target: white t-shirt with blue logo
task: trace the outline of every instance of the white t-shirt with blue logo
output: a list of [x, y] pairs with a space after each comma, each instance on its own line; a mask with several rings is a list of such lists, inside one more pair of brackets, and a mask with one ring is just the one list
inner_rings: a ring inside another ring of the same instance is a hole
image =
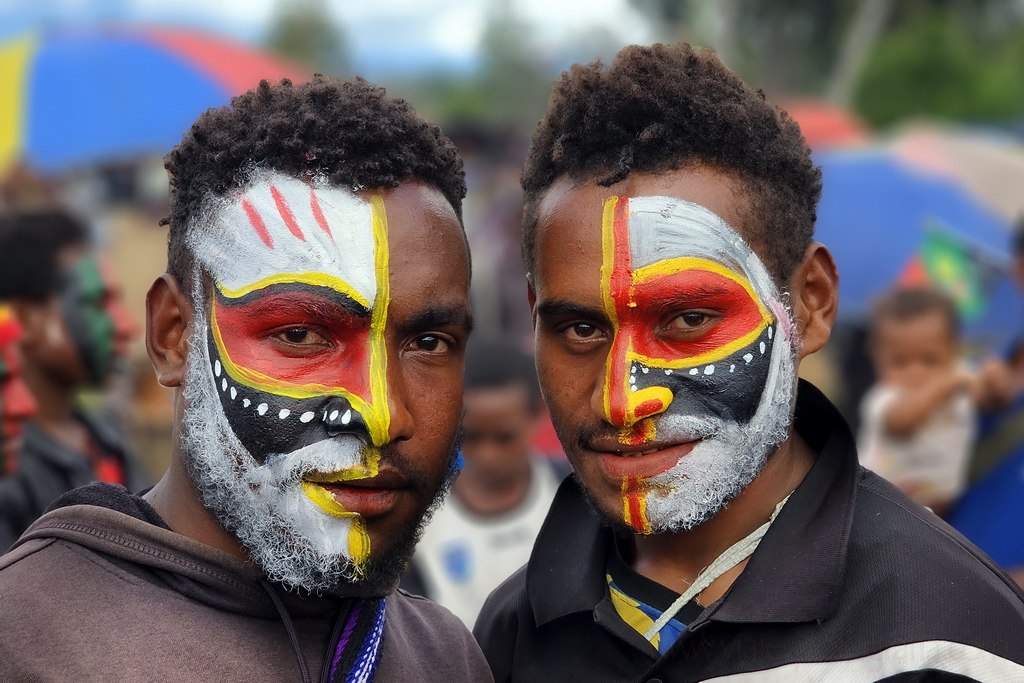
[[514, 509], [496, 516], [481, 516], [468, 511], [458, 500], [456, 494], [450, 494], [441, 508], [437, 510], [424, 532], [413, 559], [429, 598], [446, 607], [471, 628], [489, 593], [508, 577], [528, 561], [534, 541], [543, 523], [559, 483], [556, 473], [549, 463], [533, 458], [530, 487], [523, 501]]

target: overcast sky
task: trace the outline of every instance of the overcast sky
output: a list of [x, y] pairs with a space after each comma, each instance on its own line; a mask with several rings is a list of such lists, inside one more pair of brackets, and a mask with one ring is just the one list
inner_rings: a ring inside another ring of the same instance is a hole
[[[651, 40], [644, 20], [623, 0], [359, 0], [327, 0], [328, 9], [345, 31], [356, 67], [373, 71], [418, 68], [471, 68], [478, 43], [486, 24], [488, 11], [496, 2], [508, 2], [518, 16], [531, 25], [532, 48], [553, 53], [574, 34], [601, 32], [618, 44]], [[164, 22], [208, 29], [250, 42], [260, 40], [279, 0], [5, 0], [0, 11], [0, 37], [41, 24], [102, 20]]]

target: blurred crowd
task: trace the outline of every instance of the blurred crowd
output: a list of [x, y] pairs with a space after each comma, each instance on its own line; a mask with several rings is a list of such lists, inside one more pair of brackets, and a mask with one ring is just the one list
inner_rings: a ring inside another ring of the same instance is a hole
[[[158, 479], [169, 457], [173, 397], [155, 384], [144, 350], [139, 316], [148, 279], [162, 271], [163, 233], [155, 227], [161, 201], [140, 190], [148, 164], [96, 171], [83, 193], [81, 177], [42, 179], [20, 169], [3, 181], [0, 222], [0, 551], [7, 548], [62, 492], [98, 479], [141, 491]], [[853, 337], [857, 351], [830, 354], [825, 388], [839, 392], [858, 440], [862, 463], [947, 521], [1024, 584], [1024, 382], [1024, 335], [1020, 334], [1004, 349], [979, 354], [964, 338], [962, 316], [955, 299], [941, 288], [919, 284], [894, 285], [876, 300]], [[541, 400], [532, 361], [530, 319], [518, 249], [519, 194], [517, 140], [466, 129], [455, 136], [465, 155], [470, 188], [464, 219], [474, 255], [474, 303], [480, 324], [467, 358], [462, 472], [447, 500], [427, 528], [403, 585], [438, 600], [471, 626], [487, 594], [526, 560], [560, 479], [569, 474]], [[1024, 289], [1024, 223], [1008, 236], [1014, 280]], [[1023, 334], [1021, 311], [1005, 311]]]

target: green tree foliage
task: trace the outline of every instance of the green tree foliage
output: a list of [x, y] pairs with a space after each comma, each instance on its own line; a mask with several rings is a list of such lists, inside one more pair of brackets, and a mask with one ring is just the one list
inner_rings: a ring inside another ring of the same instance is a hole
[[927, 7], [905, 19], [880, 40], [864, 69], [855, 92], [854, 107], [870, 123], [883, 126], [911, 117], [928, 117], [952, 120], [991, 121], [1024, 117], [1024, 30], [1019, 23], [992, 27], [970, 22], [955, 6], [947, 7]]
[[315, 72], [337, 75], [342, 75], [348, 70], [348, 58], [344, 33], [333, 21], [324, 0], [279, 0], [270, 23], [271, 27], [265, 42], [269, 50]]

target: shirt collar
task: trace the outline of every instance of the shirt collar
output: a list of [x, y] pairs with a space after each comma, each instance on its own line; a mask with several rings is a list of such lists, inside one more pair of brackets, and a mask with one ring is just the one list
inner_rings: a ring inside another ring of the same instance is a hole
[[[711, 620], [743, 623], [812, 621], [827, 618], [836, 608], [843, 578], [859, 470], [855, 442], [844, 420], [824, 395], [810, 383], [800, 380], [794, 421], [795, 429], [817, 454], [815, 464], [790, 498], [727, 595], [708, 616]], [[527, 569], [527, 591], [538, 626], [571, 613], [593, 610], [606, 594], [604, 575], [613, 536], [589, 507], [577, 482], [571, 478], [562, 483], [540, 532]]]

